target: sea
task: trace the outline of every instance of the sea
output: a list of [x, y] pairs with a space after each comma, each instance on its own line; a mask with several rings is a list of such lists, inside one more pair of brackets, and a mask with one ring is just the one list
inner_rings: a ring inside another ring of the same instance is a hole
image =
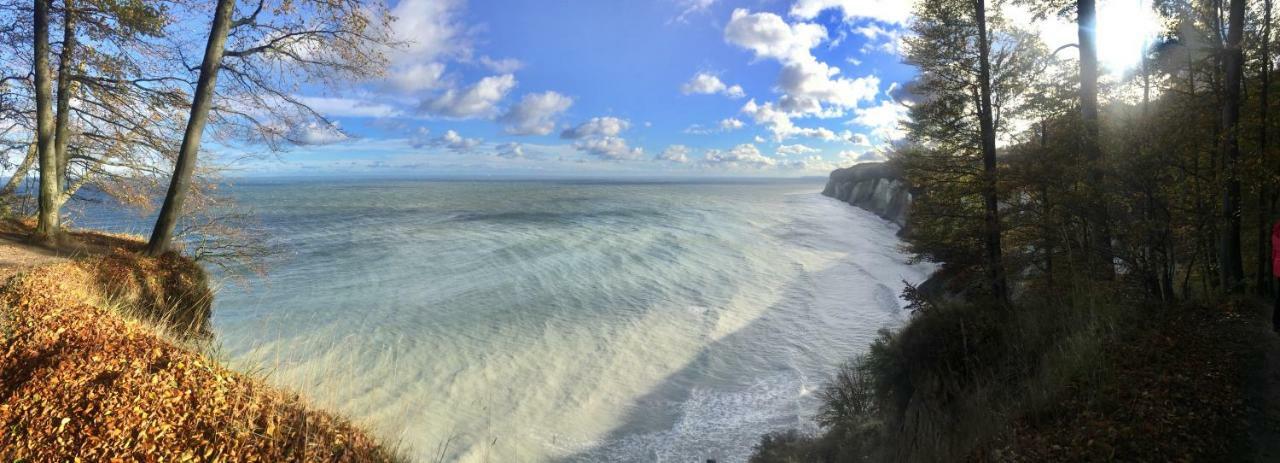
[[[814, 433], [821, 389], [839, 365], [867, 350], [880, 330], [901, 326], [909, 317], [899, 296], [904, 283], [920, 283], [934, 268], [928, 264], [910, 264], [895, 235], [898, 228], [871, 213], [820, 195], [824, 179], [752, 180], [614, 180], [253, 178], [237, 180], [223, 188], [252, 219], [254, 232], [274, 250], [264, 275], [219, 275], [215, 309], [216, 355], [236, 368], [301, 393], [310, 404], [345, 415], [415, 461], [518, 462], [743, 462], [763, 434], [791, 429]], [[147, 234], [146, 218], [102, 211], [91, 204], [78, 207], [75, 225]]]

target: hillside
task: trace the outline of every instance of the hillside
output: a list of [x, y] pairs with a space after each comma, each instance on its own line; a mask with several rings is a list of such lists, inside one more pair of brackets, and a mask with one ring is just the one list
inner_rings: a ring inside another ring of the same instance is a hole
[[[7, 239], [0, 243], [0, 272], [13, 273], [19, 264], [36, 264], [10, 277], [0, 290], [0, 427], [0, 459], [7, 461], [121, 460], [140, 461], [340, 461], [347, 462], [396, 461], [396, 455], [343, 418], [313, 409], [297, 394], [270, 388], [254, 377], [230, 370], [200, 351], [204, 340], [210, 336], [207, 325], [212, 298], [203, 271], [192, 261], [172, 253], [157, 259], [141, 257], [132, 251], [140, 244], [127, 238], [79, 232], [76, 251], [33, 248]], [[23, 225], [8, 223], [8, 231]]]

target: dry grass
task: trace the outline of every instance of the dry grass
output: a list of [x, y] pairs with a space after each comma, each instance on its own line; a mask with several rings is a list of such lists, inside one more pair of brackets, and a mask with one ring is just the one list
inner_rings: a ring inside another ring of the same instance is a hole
[[152, 260], [122, 249], [106, 255], [44, 266], [11, 278], [0, 291], [0, 461], [242, 461], [246, 462], [309, 461], [356, 462], [397, 460], [395, 455], [344, 419], [308, 408], [297, 395], [275, 390], [248, 376], [230, 370], [174, 340], [203, 332], [210, 299], [202, 270], [177, 255]]

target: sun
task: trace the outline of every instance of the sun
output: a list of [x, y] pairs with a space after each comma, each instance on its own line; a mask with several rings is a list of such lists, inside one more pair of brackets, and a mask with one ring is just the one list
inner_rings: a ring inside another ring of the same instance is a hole
[[1149, 0], [1103, 0], [1098, 2], [1097, 39], [1098, 58], [1104, 69], [1114, 74], [1120, 74], [1139, 65], [1144, 49], [1150, 46], [1160, 30], [1160, 21]]

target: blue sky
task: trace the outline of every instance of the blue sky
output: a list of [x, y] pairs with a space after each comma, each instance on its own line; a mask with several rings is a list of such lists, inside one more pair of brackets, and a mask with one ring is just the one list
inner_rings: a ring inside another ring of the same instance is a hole
[[297, 93], [338, 124], [347, 135], [314, 127], [305, 129], [312, 144], [291, 149], [281, 157], [247, 166], [253, 173], [368, 173], [442, 175], [794, 176], [823, 174], [835, 167], [877, 157], [878, 147], [897, 136], [896, 124], [905, 109], [893, 101], [891, 91], [912, 78], [913, 69], [901, 63], [899, 41], [909, 9], [897, 0], [560, 0], [403, 0], [392, 5], [397, 36], [411, 44], [392, 53], [387, 76], [336, 88], [303, 88]]

